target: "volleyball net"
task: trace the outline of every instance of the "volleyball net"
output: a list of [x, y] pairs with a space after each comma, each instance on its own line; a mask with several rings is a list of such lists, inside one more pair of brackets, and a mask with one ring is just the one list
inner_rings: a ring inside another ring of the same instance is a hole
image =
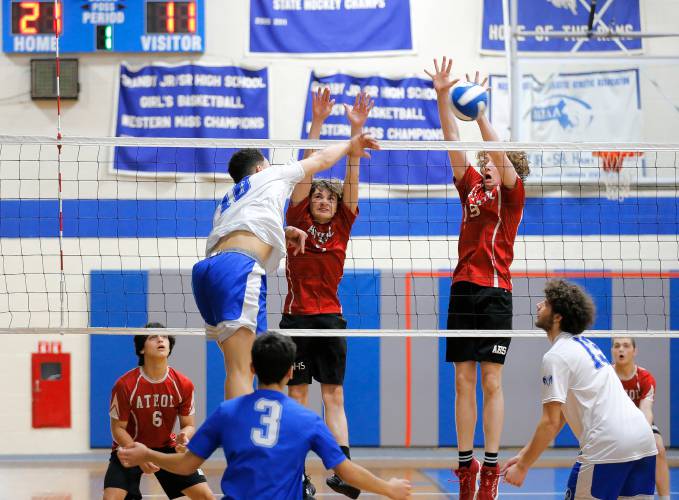
[[[472, 165], [479, 150], [527, 151], [532, 171], [526, 182], [527, 200], [515, 244], [512, 268], [515, 336], [529, 335], [546, 279], [563, 277], [582, 284], [594, 298], [599, 312], [595, 330], [669, 336], [679, 320], [679, 204], [677, 200], [679, 144], [458, 143], [384, 141], [381, 150], [361, 162], [360, 212], [352, 231], [339, 295], [351, 335], [364, 335], [375, 329], [386, 335], [439, 335], [444, 328], [451, 277], [457, 261], [457, 246], [462, 213], [446, 150], [465, 150]], [[134, 138], [68, 138], [58, 142], [50, 138], [0, 136], [0, 328], [3, 333], [53, 332], [122, 333], [155, 320], [183, 334], [202, 334], [203, 323], [191, 294], [191, 268], [203, 255], [215, 207], [232, 184], [226, 170], [230, 153], [241, 147], [260, 147], [274, 165], [298, 159], [302, 148], [328, 145], [322, 141], [140, 139]], [[287, 290], [283, 260], [277, 274], [268, 277], [269, 327], [277, 326]], [[341, 162], [326, 175], [342, 179], [345, 165]]]

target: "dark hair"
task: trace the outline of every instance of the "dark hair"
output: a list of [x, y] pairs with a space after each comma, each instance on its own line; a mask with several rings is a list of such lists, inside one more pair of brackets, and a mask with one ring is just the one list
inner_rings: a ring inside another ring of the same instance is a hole
[[565, 280], [559, 279], [555, 279], [547, 282], [545, 286], [545, 299], [551, 307], [553, 314], [560, 314], [562, 318], [560, 324], [560, 330], [566, 332], [576, 335], [580, 334], [593, 323], [595, 315], [595, 307], [590, 297], [583, 289], [576, 285]]
[[[138, 365], [143, 367], [144, 363], [144, 356], [141, 352], [144, 348], [145, 343], [149, 336], [150, 335], [135, 335], [134, 338], [135, 352], [138, 357]], [[165, 328], [164, 324], [157, 322], [149, 322], [143, 328]], [[170, 346], [170, 350], [168, 356], [171, 354], [176, 341], [176, 337], [172, 335], [168, 335]]]
[[252, 360], [256, 375], [261, 383], [266, 385], [280, 382], [294, 363], [296, 352], [296, 346], [291, 338], [275, 333], [267, 333], [258, 337], [254, 342], [252, 349]]
[[240, 182], [243, 178], [254, 173], [255, 168], [258, 164], [262, 163], [265, 159], [261, 152], [256, 149], [242, 149], [234, 153], [229, 162], [228, 171], [234, 182], [236, 183]]

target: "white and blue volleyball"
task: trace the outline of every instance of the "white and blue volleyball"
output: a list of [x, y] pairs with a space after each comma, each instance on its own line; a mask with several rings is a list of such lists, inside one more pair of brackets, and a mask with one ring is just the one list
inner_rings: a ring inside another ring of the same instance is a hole
[[455, 116], [459, 119], [465, 121], [471, 121], [475, 120], [485, 112], [488, 104], [488, 93], [485, 88], [480, 85], [470, 82], [465, 82], [457, 85], [453, 88], [451, 96], [452, 108]]

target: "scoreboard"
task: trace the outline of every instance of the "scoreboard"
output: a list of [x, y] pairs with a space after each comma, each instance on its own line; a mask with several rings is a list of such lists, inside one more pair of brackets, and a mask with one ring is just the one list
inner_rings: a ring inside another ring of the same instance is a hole
[[148, 0], [72, 0], [46, 1], [2, 0], [3, 51], [9, 53], [53, 53], [56, 49], [55, 33], [59, 33], [59, 50], [64, 53], [111, 52], [150, 52], [199, 53], [204, 51], [204, 0], [172, 1]]

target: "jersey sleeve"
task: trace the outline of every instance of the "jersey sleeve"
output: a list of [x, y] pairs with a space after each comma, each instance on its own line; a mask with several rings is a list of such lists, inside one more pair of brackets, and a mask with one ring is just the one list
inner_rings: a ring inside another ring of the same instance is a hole
[[523, 182], [521, 178], [517, 176], [516, 184], [515, 184], [514, 188], [508, 188], [503, 185], [501, 186], [503, 199], [509, 202], [517, 204], [523, 204], [525, 197], [525, 188]]
[[299, 182], [304, 178], [305, 172], [300, 162], [299, 161], [295, 161], [282, 166], [273, 166], [264, 170], [260, 174], [264, 182], [273, 181], [285, 181], [288, 185], [293, 186]]
[[181, 380], [181, 391], [182, 401], [179, 407], [179, 416], [190, 416], [195, 415], [195, 407], [194, 394], [195, 390], [194, 386], [192, 382], [188, 377], [182, 376], [180, 380]]
[[292, 226], [300, 228], [298, 229], [306, 230], [306, 228], [300, 227], [305, 224], [306, 219], [309, 212], [309, 199], [307, 196], [305, 199], [298, 203], [294, 205], [290, 201], [286, 214], [286, 224]]
[[338, 207], [338, 214], [342, 223], [347, 231], [350, 232], [353, 225], [359, 213], [359, 209], [358, 206], [355, 213], [344, 203], [340, 203]]
[[198, 429], [189, 442], [187, 448], [194, 454], [202, 458], [206, 459], [221, 445], [221, 429], [228, 424], [226, 415], [220, 405], [216, 411], [212, 413]]
[[119, 421], [125, 422], [129, 420], [131, 410], [129, 398], [129, 392], [122, 379], [119, 379], [114, 386], [112, 390], [109, 413], [109, 416]]
[[457, 178], [455, 181], [455, 185], [458, 190], [458, 193], [462, 202], [464, 203], [470, 191], [472, 186], [482, 180], [481, 176], [470, 164], [466, 169], [464, 174], [462, 178], [458, 180]]
[[557, 401], [562, 403], [566, 402], [569, 383], [569, 377], [570, 373], [567, 363], [559, 356], [549, 352], [543, 356], [542, 371], [542, 404]]
[[653, 403], [655, 395], [656, 382], [652, 374], [648, 371], [644, 371], [643, 376], [640, 381], [641, 391], [640, 400], [647, 400]]
[[315, 423], [315, 430], [311, 440], [311, 448], [321, 459], [326, 469], [332, 469], [336, 467], [346, 459], [346, 457], [340, 448], [331, 432], [321, 418], [317, 416]]

